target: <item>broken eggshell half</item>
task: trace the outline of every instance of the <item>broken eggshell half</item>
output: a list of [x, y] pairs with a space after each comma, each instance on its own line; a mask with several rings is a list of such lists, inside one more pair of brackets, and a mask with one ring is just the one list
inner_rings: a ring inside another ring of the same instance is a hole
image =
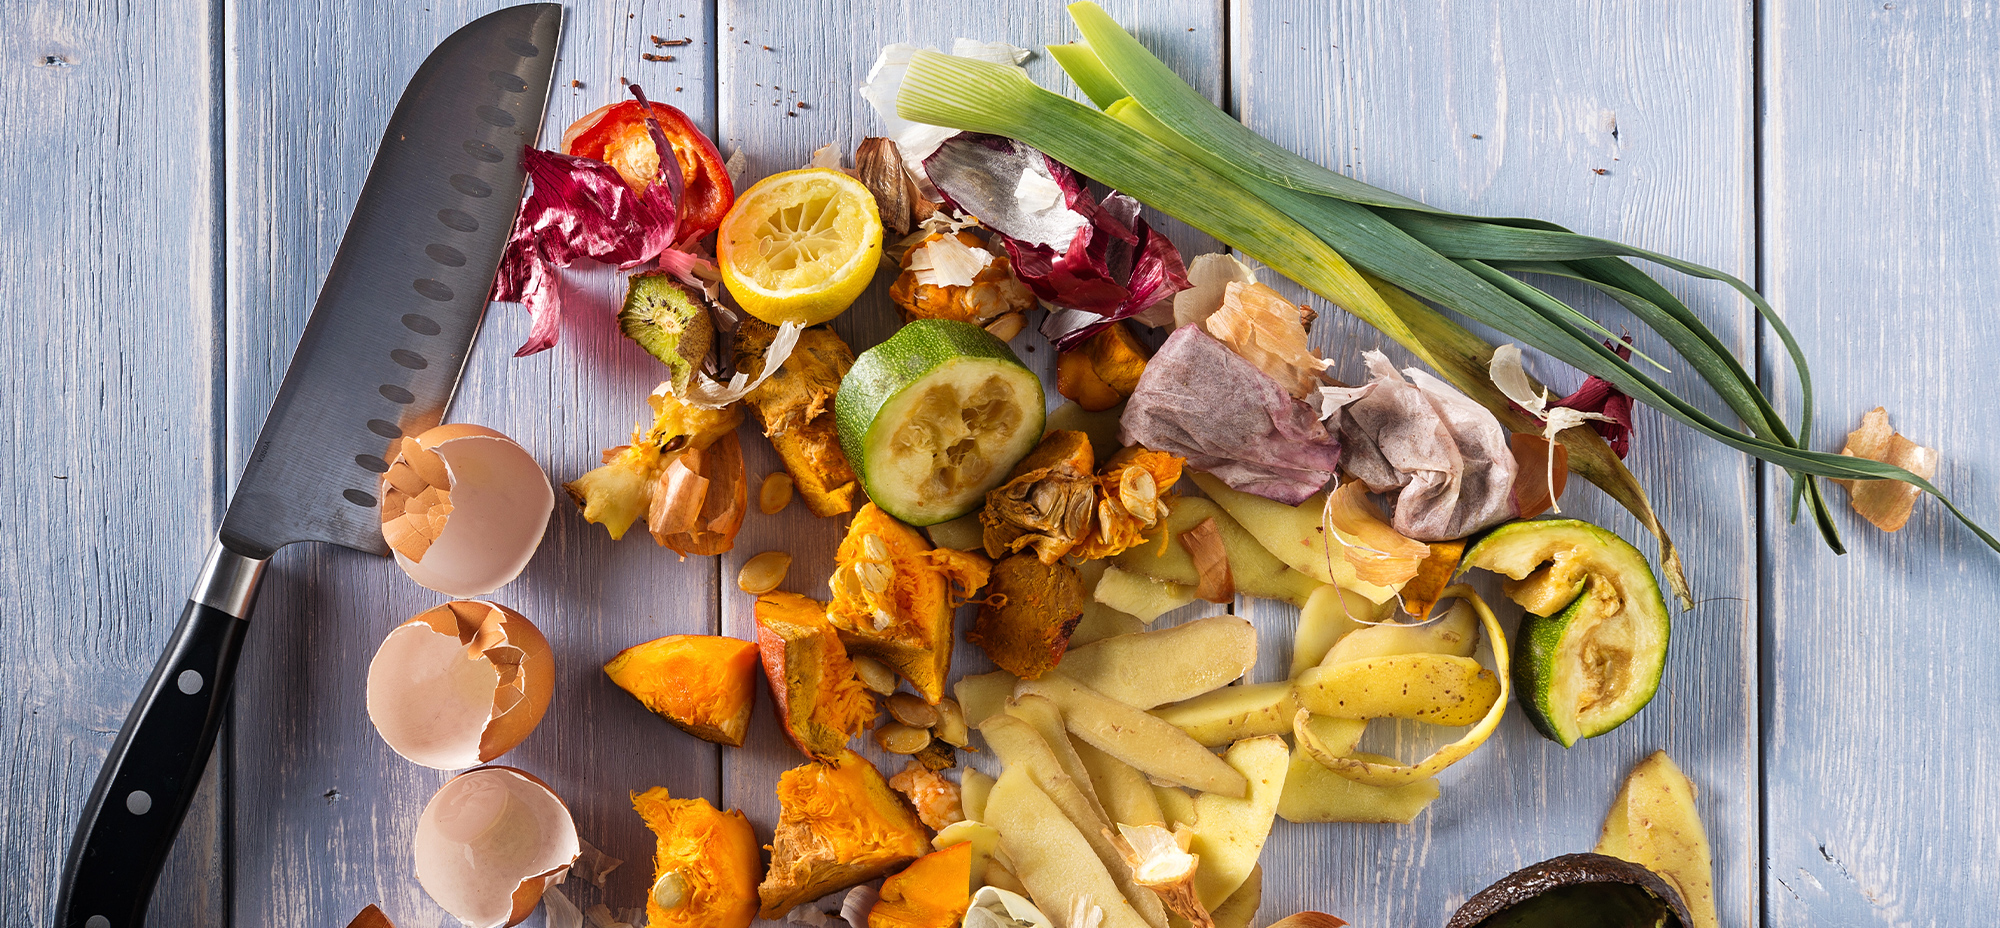
[[520, 923], [531, 914], [547, 888], [561, 881], [582, 850], [573, 819], [564, 802], [541, 780], [516, 768], [494, 766], [472, 769], [448, 781], [429, 801], [417, 822], [414, 857], [418, 881], [433, 900], [469, 928], [502, 928]]
[[382, 486], [382, 532], [399, 565], [416, 583], [450, 596], [467, 597], [488, 594], [519, 576], [539, 545], [554, 504], [554, 490], [545, 472], [522, 446], [495, 430], [475, 425], [453, 422], [395, 442]]
[[415, 763], [438, 769], [463, 769], [493, 760], [526, 739], [546, 711], [554, 685], [553, 658], [546, 639], [532, 623], [510, 609], [485, 601], [454, 601], [423, 612], [395, 629], [383, 641], [369, 667], [366, 702], [368, 713], [378, 733], [398, 754]]

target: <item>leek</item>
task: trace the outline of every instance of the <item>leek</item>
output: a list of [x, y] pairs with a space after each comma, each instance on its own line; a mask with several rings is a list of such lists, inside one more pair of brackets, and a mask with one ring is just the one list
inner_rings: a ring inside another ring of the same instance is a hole
[[[1517, 429], [1525, 425], [1486, 377], [1492, 346], [1410, 296], [1416, 294], [1495, 328], [1614, 386], [1703, 434], [1792, 472], [1822, 535], [1837, 554], [1845, 551], [1815, 477], [1899, 480], [1924, 489], [1995, 551], [2000, 545], [1926, 480], [1890, 464], [1806, 449], [1812, 405], [1811, 376], [1794, 338], [1760, 293], [1726, 273], [1612, 241], [1578, 235], [1551, 223], [1525, 219], [1485, 219], [1443, 212], [1315, 165], [1255, 134], [1197, 93], [1092, 3], [1070, 7], [1086, 39], [1050, 51], [1104, 113], [1040, 88], [1019, 71], [925, 52], [915, 56], [898, 99], [899, 115], [922, 122], [1012, 137], [1185, 222], [1270, 266], [1376, 327]], [[1690, 310], [1625, 257], [1647, 260], [1688, 275], [1725, 282], [1748, 299], [1784, 344], [1799, 378], [1803, 398], [1796, 437], [1740, 362]], [[1604, 327], [1512, 274], [1542, 274], [1577, 279], [1619, 301], [1693, 367], [1745, 426], [1735, 429], [1675, 395], [1597, 339]], [[1662, 565], [1684, 604], [1690, 601], [1670, 542], [1632, 476], [1590, 429], [1564, 432], [1573, 468], [1632, 510], [1660, 540]]]

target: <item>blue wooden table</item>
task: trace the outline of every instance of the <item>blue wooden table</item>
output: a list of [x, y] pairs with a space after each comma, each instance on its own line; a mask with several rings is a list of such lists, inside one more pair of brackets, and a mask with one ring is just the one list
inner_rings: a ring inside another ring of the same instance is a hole
[[[14, 414], [0, 447], [8, 504], [0, 521], [0, 924], [43, 925], [76, 816], [125, 712], [159, 651], [324, 276], [380, 133], [407, 76], [438, 40], [494, 2], [172, 2], [97, 4], [8, 0], [0, 46], [0, 386]], [[2000, 521], [2000, 327], [1992, 308], [2000, 289], [2000, 22], [1987, 4], [1907, 0], [1660, 3], [1127, 0], [1106, 5], [1189, 80], [1278, 142], [1378, 185], [1460, 211], [1541, 217], [1723, 268], [1758, 284], [1790, 320], [1818, 374], [1815, 444], [1834, 449], [1867, 409], [1884, 404], [1901, 431], [1943, 452], [1938, 483], [1990, 526]], [[1700, 785], [1725, 925], [1967, 925], [2000, 922], [2000, 694], [2000, 560], [1928, 501], [1900, 535], [1879, 534], [1836, 504], [1853, 553], [1838, 558], [1786, 517], [1784, 477], [1642, 410], [1630, 462], [1682, 546], [1699, 604], [1680, 616], [1661, 695], [1628, 726], [1564, 752], [1512, 714], [1492, 744], [1444, 776], [1444, 798], [1411, 826], [1280, 826], [1267, 853], [1265, 921], [1310, 906], [1368, 925], [1435, 925], [1475, 890], [1517, 866], [1590, 846], [1615, 786], [1633, 761], [1665, 747]], [[249, 640], [230, 726], [153, 905], [157, 925], [338, 925], [374, 901], [406, 927], [450, 924], [410, 876], [415, 813], [447, 775], [402, 762], [373, 734], [361, 705], [365, 663], [388, 628], [437, 601], [387, 562], [336, 549], [294, 548], [274, 562]], [[721, 751], [667, 728], [604, 679], [597, 666], [622, 647], [672, 632], [750, 633], [748, 602], [732, 581], [745, 557], [775, 547], [798, 555], [787, 588], [818, 593], [841, 528], [836, 520], [751, 518], [731, 555], [678, 562], [640, 537], [615, 544], [564, 504], [526, 577], [497, 596], [546, 630], [561, 661], [554, 710], [508, 761], [545, 777], [570, 801], [586, 840], [629, 862], [600, 887], [572, 879], [570, 898], [630, 907], [643, 896], [650, 844], [625, 795], [656, 784], [742, 809], [768, 830], [776, 772], [795, 762], [763, 707], [747, 748]], [[545, 136], [622, 93], [621, 76], [689, 112], [759, 177], [880, 130], [855, 89], [883, 43], [948, 45], [958, 35], [1036, 46], [1074, 37], [1060, 5], [1048, 0], [928, 0], [852, 9], [840, 2], [622, 1], [572, 5]], [[471, 361], [452, 417], [498, 427], [525, 443], [557, 479], [573, 479], [629, 430], [660, 370], [603, 316], [573, 312], [556, 350], [517, 362], [526, 314], [497, 306]], [[1678, 291], [1789, 405], [1798, 397], [1774, 340], [1721, 286], [1675, 284]], [[1314, 342], [1351, 379], [1381, 336], [1323, 304]], [[857, 345], [879, 340], [896, 324], [879, 287], [837, 325]], [[1292, 609], [1240, 603], [1266, 630], [1265, 664], [1280, 667]], [[1634, 521], [1587, 487], [1569, 505], [1637, 540]], [[762, 441], [745, 441], [752, 479], [777, 465]], [[602, 272], [576, 278], [595, 299], [610, 299], [617, 282]], [[1038, 81], [1069, 89], [1043, 55], [1027, 64]], [[1172, 225], [1186, 254], [1215, 244]]]

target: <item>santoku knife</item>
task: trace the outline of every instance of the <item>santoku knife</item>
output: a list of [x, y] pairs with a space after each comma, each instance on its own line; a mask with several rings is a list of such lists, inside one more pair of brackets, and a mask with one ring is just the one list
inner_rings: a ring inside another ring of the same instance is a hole
[[173, 636], [120, 731], [83, 812], [63, 876], [56, 922], [62, 928], [133, 928], [142, 924], [154, 884], [212, 751], [263, 567], [277, 549], [297, 541], [320, 541], [386, 556], [378, 511], [379, 478], [392, 442], [440, 423], [483, 317], [498, 261], [515, 220], [526, 181], [520, 151], [538, 139], [556, 58], [563, 10], [558, 3], [515, 6], [487, 15], [452, 34], [420, 65], [396, 107], [299, 344]]

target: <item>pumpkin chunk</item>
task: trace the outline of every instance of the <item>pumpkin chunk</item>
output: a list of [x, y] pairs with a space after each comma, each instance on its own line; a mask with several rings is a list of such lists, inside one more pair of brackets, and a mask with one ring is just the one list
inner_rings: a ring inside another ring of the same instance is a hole
[[930, 704], [942, 699], [953, 645], [953, 615], [957, 606], [986, 584], [991, 564], [981, 555], [947, 548], [934, 549], [920, 533], [870, 503], [861, 507], [836, 553], [837, 568], [828, 582], [835, 596], [826, 613], [845, 647], [855, 654], [875, 658], [895, 669]]
[[752, 895], [758, 880], [760, 853], [752, 827], [740, 811], [719, 811], [702, 798], [675, 800], [663, 786], [632, 796], [633, 806], [657, 837], [654, 887], [647, 901], [648, 928], [746, 928], [757, 914]]
[[844, 751], [848, 740], [876, 715], [873, 699], [857, 677], [853, 665], [825, 613], [825, 604], [796, 594], [779, 591], [759, 596], [755, 608], [759, 650], [781, 722], [791, 742], [810, 757], [828, 757]]
[[868, 928], [952, 928], [960, 923], [969, 907], [973, 845], [969, 842], [953, 845], [924, 856], [899, 873], [887, 879], [880, 890], [880, 897], [868, 914]]
[[781, 774], [776, 790], [781, 807], [771, 846], [772, 863], [758, 891], [762, 918], [777, 919], [797, 905], [867, 882], [926, 853], [929, 845], [923, 825], [870, 762], [854, 752], [843, 750], [821, 762], [809, 763]]
[[1002, 560], [993, 568], [989, 594], [981, 604], [975, 624], [965, 635], [967, 641], [979, 646], [1002, 669], [1024, 679], [1038, 679], [1059, 663], [1082, 616], [1083, 600], [1082, 584], [1076, 570], [1063, 563], [1046, 565], [1025, 552]]
[[608, 677], [654, 712], [693, 736], [720, 744], [742, 747], [754, 701], [757, 646], [751, 642], [725, 636], [675, 635], [654, 640], [622, 650], [603, 666]]

